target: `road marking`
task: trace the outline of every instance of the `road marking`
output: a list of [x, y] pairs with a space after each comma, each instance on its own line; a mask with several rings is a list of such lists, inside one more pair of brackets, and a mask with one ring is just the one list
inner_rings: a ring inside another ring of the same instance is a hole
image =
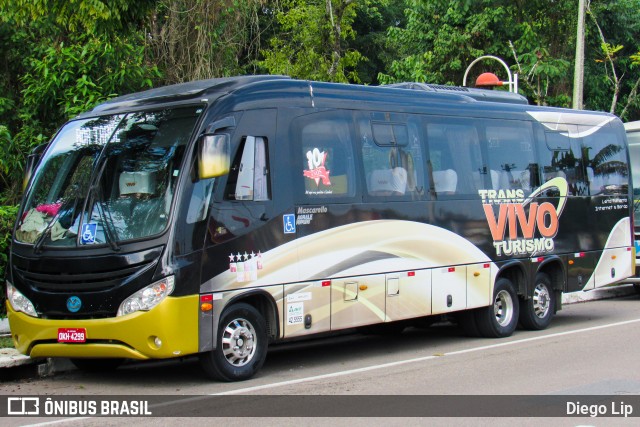
[[[582, 333], [631, 324], [640, 322], [640, 319], [635, 319], [609, 324], [568, 331], [521, 339], [489, 345], [460, 350], [428, 356], [397, 361], [361, 368], [319, 375], [292, 380], [238, 389], [224, 392], [208, 394], [204, 396], [212, 396], [233, 395], [246, 393], [315, 381], [328, 378], [333, 378], [382, 369], [446, 357], [515, 345], [555, 338], [569, 335]], [[81, 418], [69, 418], [34, 424], [26, 425], [21, 427], [39, 427], [84, 420], [92, 418], [93, 417], [83, 417]], [[165, 402], [156, 406], [165, 406], [183, 403], [191, 401], [203, 399], [203, 396], [188, 397], [178, 398], [174, 401]]]
[[361, 368], [336, 372], [286, 381], [244, 388], [218, 393], [210, 393], [211, 396], [240, 394], [253, 392], [268, 389], [292, 385], [319, 380], [344, 376], [370, 371], [430, 360], [449, 356], [453, 356], [508, 346], [555, 338], [563, 336], [587, 332], [640, 322], [640, 318], [632, 320], [568, 331], [504, 342], [445, 353], [417, 358], [409, 359]]

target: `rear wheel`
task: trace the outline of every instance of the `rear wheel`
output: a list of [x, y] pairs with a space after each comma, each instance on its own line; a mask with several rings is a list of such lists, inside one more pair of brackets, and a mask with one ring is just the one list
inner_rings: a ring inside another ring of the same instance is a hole
[[200, 354], [200, 362], [203, 369], [211, 378], [224, 381], [239, 381], [248, 379], [254, 376], [263, 364], [266, 357], [267, 345], [266, 323], [263, 317], [254, 307], [244, 303], [239, 303], [228, 308], [221, 317], [218, 329], [216, 348], [209, 352]]
[[74, 365], [79, 369], [84, 371], [91, 372], [111, 371], [117, 369], [125, 360], [121, 358], [71, 358], [70, 361]]
[[556, 295], [553, 290], [551, 285], [551, 281], [548, 275], [544, 273], [538, 273], [535, 278], [535, 285], [532, 291], [532, 294], [529, 299], [523, 301], [523, 306], [520, 313], [520, 322], [524, 328], [531, 330], [541, 330], [546, 328], [550, 323], [555, 312], [556, 306]]
[[481, 336], [492, 338], [498, 338], [510, 336], [516, 328], [519, 314], [519, 302], [516, 292], [512, 283], [509, 279], [501, 278], [495, 282], [493, 302], [491, 306], [479, 309], [475, 313], [475, 318], [477, 326]]

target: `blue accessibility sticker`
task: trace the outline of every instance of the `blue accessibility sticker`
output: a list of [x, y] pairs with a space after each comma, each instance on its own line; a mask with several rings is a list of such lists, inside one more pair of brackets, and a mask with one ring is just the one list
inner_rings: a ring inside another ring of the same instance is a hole
[[81, 239], [81, 244], [91, 244], [95, 243], [97, 227], [97, 223], [85, 223], [82, 228]]
[[295, 214], [285, 214], [284, 216], [283, 214], [283, 219], [284, 233], [287, 234], [292, 234], [296, 233]]

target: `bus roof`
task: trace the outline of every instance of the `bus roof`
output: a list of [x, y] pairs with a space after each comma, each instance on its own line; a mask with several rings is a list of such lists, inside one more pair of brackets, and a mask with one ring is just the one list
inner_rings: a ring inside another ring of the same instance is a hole
[[634, 121], [630, 122], [624, 123], [625, 129], [627, 132], [635, 132], [640, 131], [640, 121]]
[[[343, 108], [361, 108], [363, 101], [379, 107], [410, 112], [423, 108], [434, 108], [443, 113], [456, 110], [464, 105], [468, 106], [460, 109], [469, 112], [468, 108], [478, 111], [482, 110], [488, 115], [512, 113], [516, 115], [537, 111], [541, 114], [556, 116], [560, 114], [575, 117], [582, 115], [601, 116], [616, 117], [611, 114], [546, 107], [530, 106], [522, 95], [501, 91], [419, 83], [404, 83], [376, 86], [319, 82], [293, 79], [287, 76], [271, 75], [252, 75], [194, 81], [161, 87], [117, 97], [101, 104], [77, 117], [84, 118], [110, 114], [118, 114], [152, 108], [198, 103], [210, 105], [224, 96], [239, 109], [252, 108], [263, 108], [267, 105], [306, 106], [321, 108], [331, 108], [338, 105]], [[478, 102], [487, 103], [485, 108], [477, 109]]]

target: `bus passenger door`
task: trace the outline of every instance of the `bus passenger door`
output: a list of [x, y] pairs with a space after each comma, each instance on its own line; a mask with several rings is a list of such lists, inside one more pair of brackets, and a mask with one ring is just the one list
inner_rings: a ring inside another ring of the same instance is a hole
[[431, 303], [431, 270], [420, 270], [390, 274], [386, 274], [386, 322], [430, 315], [432, 310]]

